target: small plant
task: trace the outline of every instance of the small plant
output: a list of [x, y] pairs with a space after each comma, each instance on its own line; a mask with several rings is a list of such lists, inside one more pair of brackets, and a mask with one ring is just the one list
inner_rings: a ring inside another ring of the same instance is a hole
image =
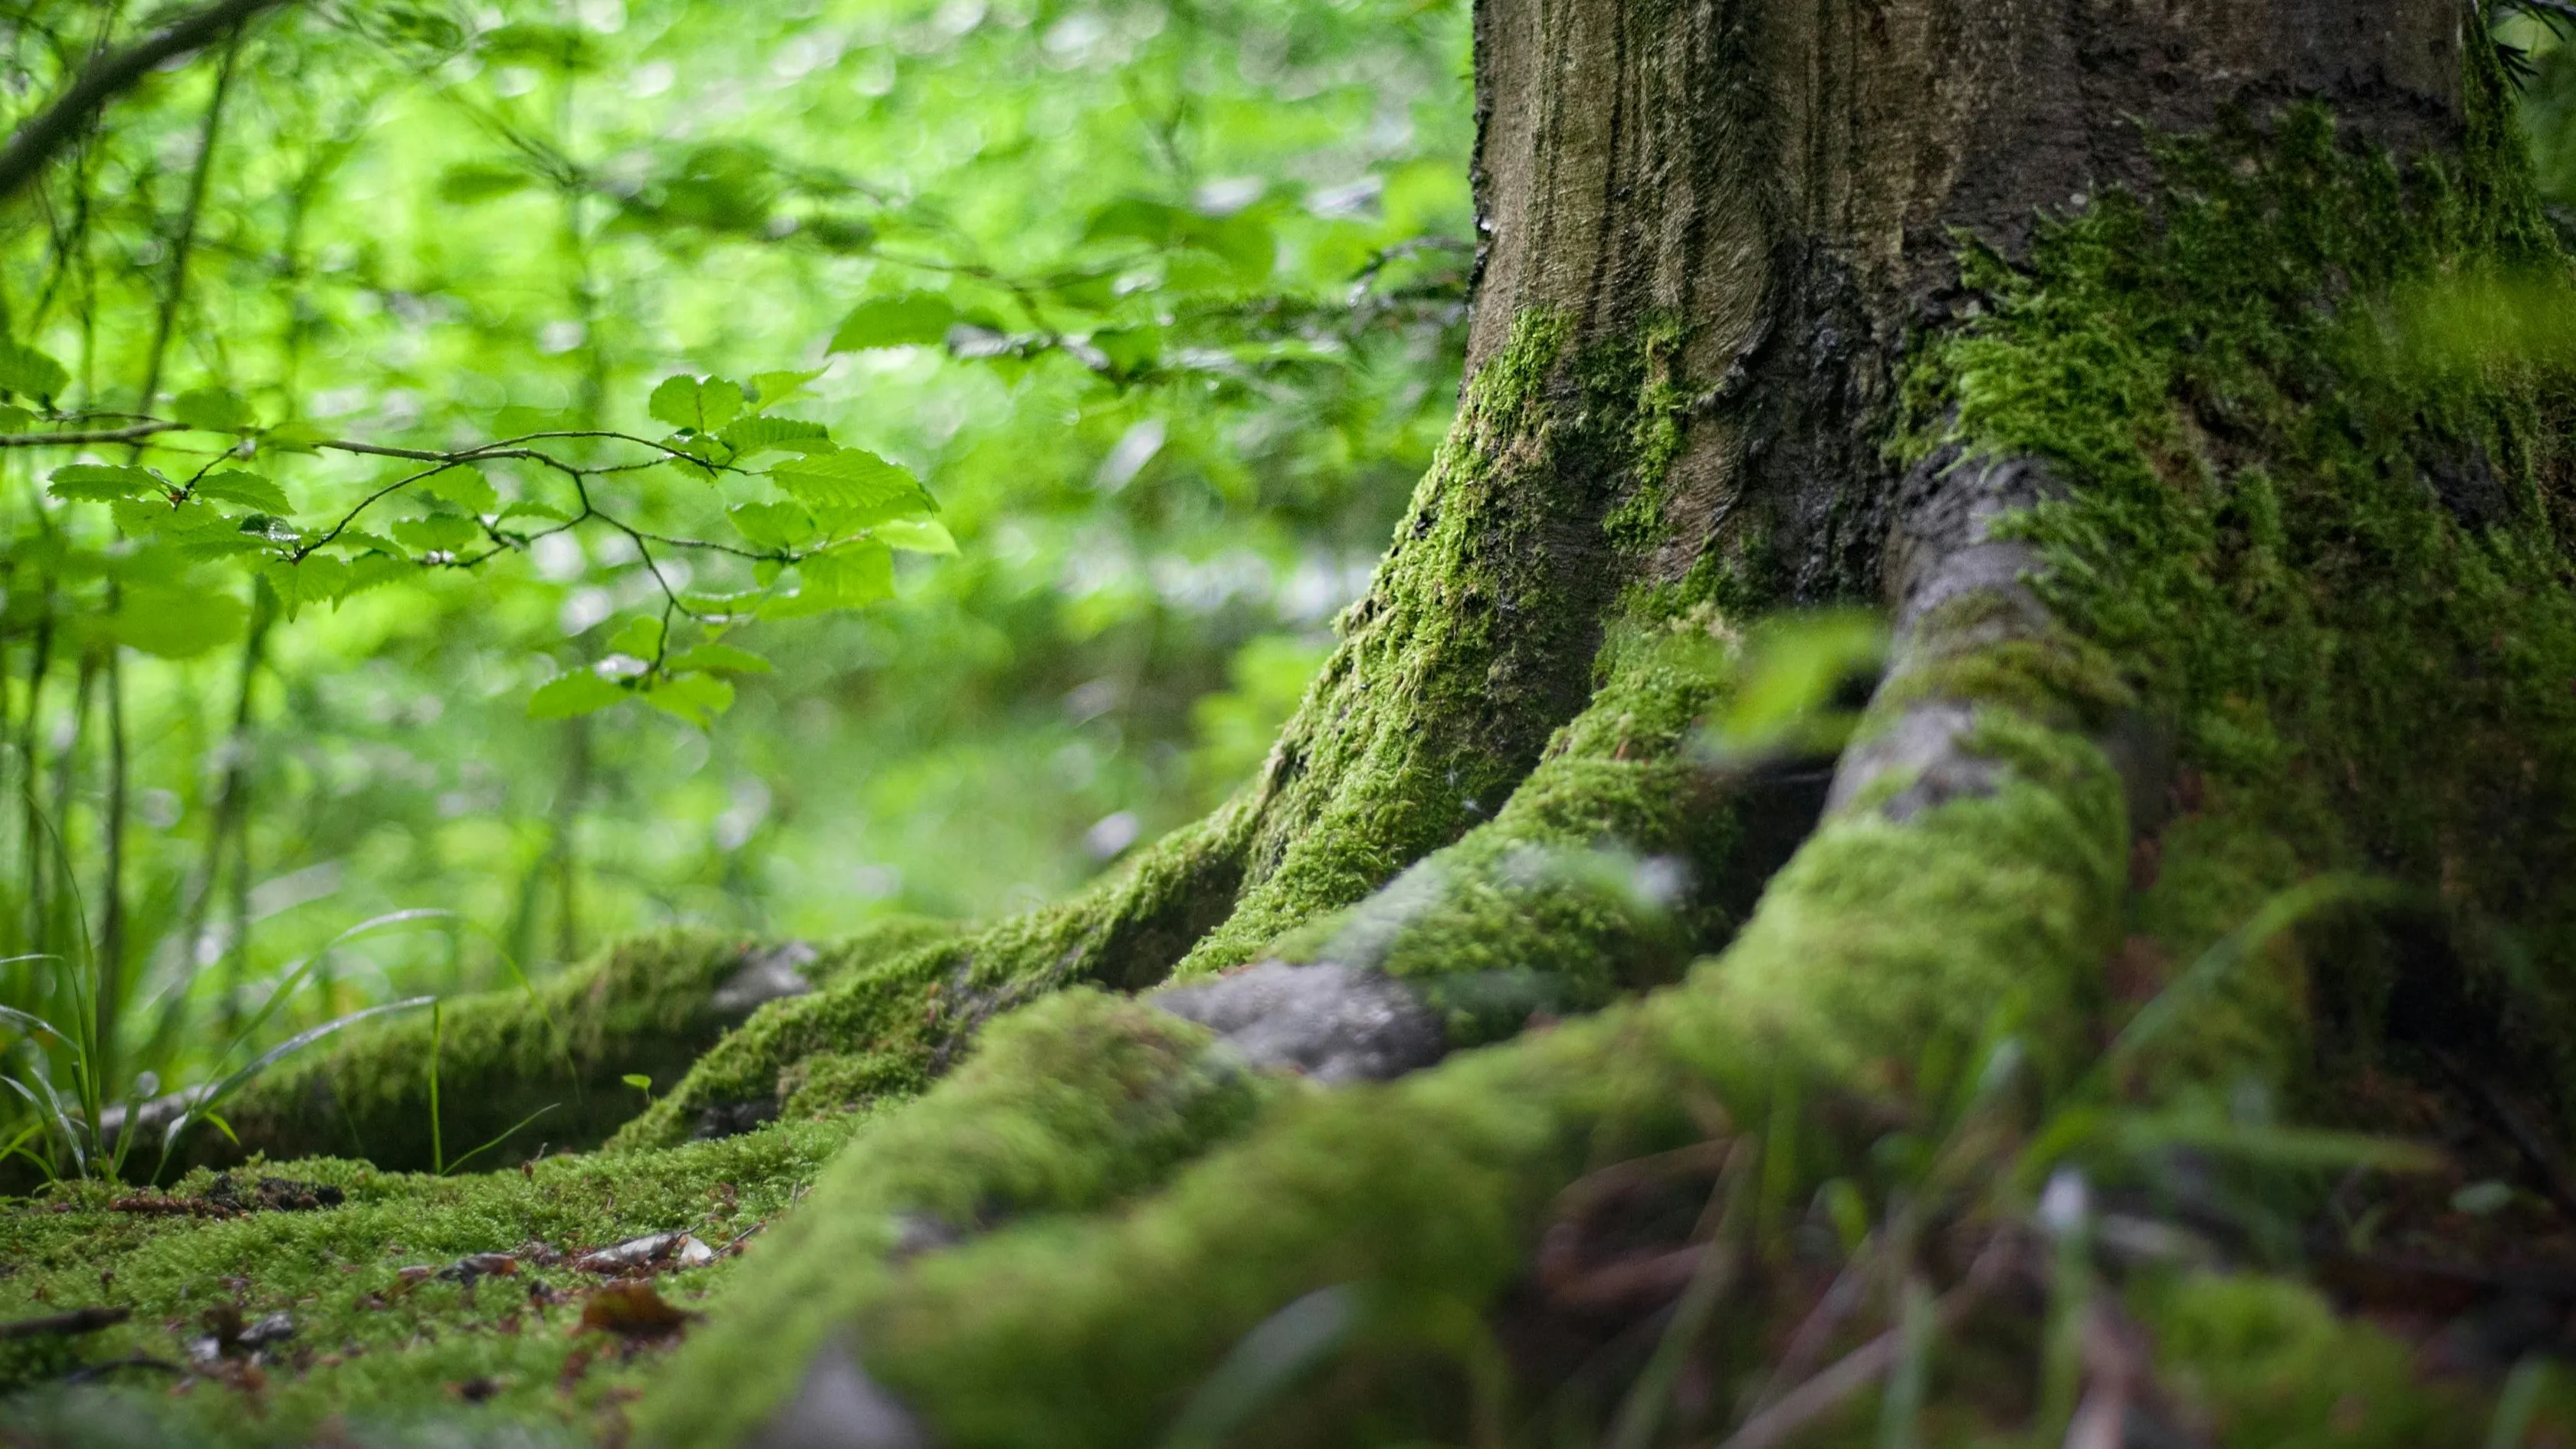
[[[153, 1072], [135, 1074], [114, 1106], [101, 1064], [107, 1059], [96, 1005], [99, 971], [84, 938], [84, 953], [74, 962], [50, 954], [12, 958], [3, 965], [42, 960], [69, 967], [76, 1029], [67, 1031], [35, 1013], [0, 1005], [0, 1025], [16, 1032], [0, 1053], [0, 1081], [33, 1109], [34, 1118], [0, 1146], [0, 1160], [15, 1155], [33, 1164], [48, 1180], [63, 1176], [120, 1178], [143, 1125], [141, 1108], [161, 1087]], [[163, 1130], [154, 1178], [190, 1128], [203, 1121], [232, 1136], [218, 1109], [233, 1094], [276, 1062], [358, 1021], [435, 1003], [425, 996], [384, 1003], [348, 1013], [291, 1036], [233, 1070], [224, 1070], [279, 1010], [337, 949], [371, 934], [428, 920], [448, 920], [452, 912], [412, 909], [374, 917], [338, 934], [319, 951], [292, 966], [269, 997], [213, 1063], [214, 1079], [178, 1093], [180, 1107]], [[68, 1097], [55, 1082], [58, 1069], [71, 1079]], [[51, 1151], [40, 1154], [32, 1144], [49, 1141]]]

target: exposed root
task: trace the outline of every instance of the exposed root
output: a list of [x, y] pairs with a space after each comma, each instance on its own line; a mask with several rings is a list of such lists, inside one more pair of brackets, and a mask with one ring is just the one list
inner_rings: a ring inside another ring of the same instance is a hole
[[1249, 809], [1240, 801], [1153, 844], [1119, 873], [1070, 901], [937, 945], [884, 956], [814, 993], [772, 1003], [697, 1059], [672, 1091], [620, 1131], [612, 1146], [622, 1151], [727, 1135], [773, 1117], [832, 1112], [910, 1097], [947, 1070], [987, 1019], [1071, 984], [1132, 988], [1152, 984], [1232, 905]]

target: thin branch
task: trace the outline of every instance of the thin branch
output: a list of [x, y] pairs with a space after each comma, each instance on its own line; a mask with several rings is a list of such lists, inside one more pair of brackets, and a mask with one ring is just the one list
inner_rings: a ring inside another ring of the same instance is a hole
[[14, 448], [132, 442], [165, 432], [183, 430], [184, 424], [168, 421], [152, 421], [119, 428], [46, 433], [0, 434], [0, 448]]
[[73, 143], [110, 101], [139, 82], [162, 63], [201, 49], [222, 37], [229, 29], [289, 0], [215, 0], [211, 4], [183, 16], [131, 46], [95, 60], [51, 106], [22, 124], [0, 151], [0, 201], [7, 201], [29, 184], [58, 153]]

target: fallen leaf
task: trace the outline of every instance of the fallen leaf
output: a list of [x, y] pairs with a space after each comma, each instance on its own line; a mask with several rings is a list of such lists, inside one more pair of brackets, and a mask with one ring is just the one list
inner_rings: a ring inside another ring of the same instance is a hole
[[585, 1301], [577, 1331], [601, 1331], [636, 1340], [659, 1338], [678, 1333], [695, 1315], [666, 1302], [648, 1281], [630, 1280], [608, 1284], [590, 1293]]
[[509, 1253], [487, 1252], [465, 1256], [437, 1273], [438, 1278], [470, 1285], [483, 1276], [515, 1276], [519, 1268], [518, 1259]]

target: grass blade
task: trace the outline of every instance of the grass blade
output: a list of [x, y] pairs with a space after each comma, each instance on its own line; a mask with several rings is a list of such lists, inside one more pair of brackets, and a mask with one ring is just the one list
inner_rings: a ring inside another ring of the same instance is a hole
[[434, 1004], [437, 998], [422, 996], [362, 1009], [298, 1033], [195, 1096], [185, 1112], [175, 1118], [163, 1136], [162, 1159], [166, 1163], [179, 1136], [197, 1119], [208, 1115], [234, 1091], [280, 1059], [346, 1027], [372, 1017]]
[[474, 1148], [454, 1161], [444, 1165], [440, 1175], [451, 1175], [477, 1156], [500, 1145], [546, 1113], [556, 1109], [561, 1103], [549, 1103], [528, 1115], [502, 1133], [483, 1144]]

